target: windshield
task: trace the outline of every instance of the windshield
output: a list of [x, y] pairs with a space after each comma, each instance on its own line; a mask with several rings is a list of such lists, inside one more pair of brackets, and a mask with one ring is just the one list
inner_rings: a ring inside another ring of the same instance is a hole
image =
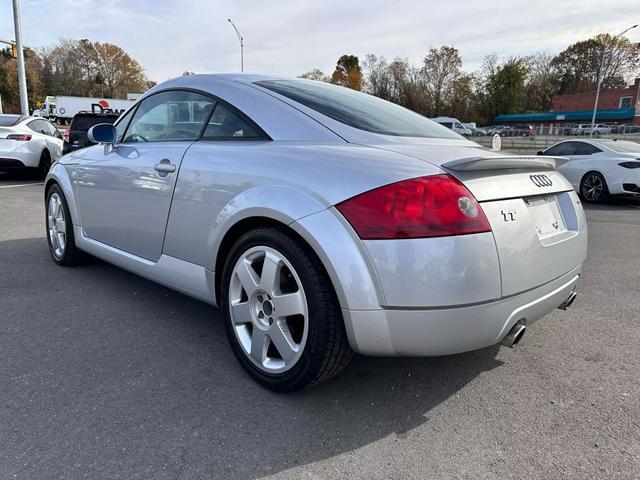
[[379, 134], [399, 136], [461, 139], [461, 137], [445, 127], [418, 114], [385, 100], [346, 88], [324, 83], [305, 80], [276, 80], [272, 81], [259, 81], [255, 84], [273, 91], [335, 120], [355, 128]]
[[620, 153], [640, 153], [640, 144], [634, 142], [628, 141], [617, 141], [606, 144], [606, 145], [613, 150]]

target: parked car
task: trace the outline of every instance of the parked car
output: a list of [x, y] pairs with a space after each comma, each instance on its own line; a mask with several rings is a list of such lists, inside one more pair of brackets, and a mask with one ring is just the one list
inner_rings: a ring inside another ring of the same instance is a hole
[[118, 114], [99, 113], [85, 112], [80, 112], [74, 116], [68, 129], [64, 133], [63, 138], [64, 142], [63, 147], [63, 155], [72, 151], [95, 144], [88, 139], [87, 132], [93, 126], [100, 123], [108, 123], [112, 124], [119, 118]]
[[586, 126], [583, 130], [583, 135], [591, 135], [593, 131], [593, 135], [610, 134], [611, 132], [611, 128], [609, 125], [601, 124], [597, 124], [595, 125], [590, 125]]
[[5, 114], [0, 114], [0, 171], [31, 170], [38, 173], [40, 177], [44, 178], [48, 172], [50, 167], [62, 154], [62, 136], [54, 126], [47, 120], [29, 116]]
[[511, 126], [499, 125], [494, 125], [486, 127], [485, 126], [485, 130], [487, 134], [487, 135], [494, 136], [492, 135], [498, 134], [502, 136], [508, 136], [508, 132], [511, 128]]
[[620, 125], [615, 125], [611, 126], [611, 133], [616, 134], [636, 133], [640, 132], [640, 124], [622, 124]]
[[562, 128], [561, 132], [563, 136], [564, 135], [575, 135], [576, 130], [579, 126], [575, 124], [565, 124]]
[[531, 125], [513, 125], [507, 132], [507, 136], [531, 136], [535, 134], [535, 128]]
[[640, 144], [631, 141], [604, 139], [600, 140], [569, 140], [560, 142], [539, 153], [541, 155], [561, 156], [569, 159], [568, 163], [561, 165], [558, 169], [571, 183], [584, 200], [588, 202], [604, 202], [611, 195], [640, 196]]
[[70, 266], [81, 250], [221, 308], [228, 340], [241, 365], [262, 385], [278, 391], [290, 391], [328, 379], [345, 367], [353, 351], [369, 355], [423, 356], [452, 354], [498, 344], [514, 346], [533, 323], [554, 309], [571, 305], [587, 247], [586, 220], [576, 193], [554, 167], [565, 160], [548, 157], [513, 157], [491, 152], [424, 117], [392, 103], [350, 89], [314, 81], [250, 75], [195, 75], [179, 77], [150, 89], [115, 123], [92, 126], [88, 137], [99, 144], [63, 157], [52, 169], [46, 181], [47, 240], [53, 261]]
[[461, 135], [469, 136], [472, 134], [472, 130], [464, 126], [460, 121], [455, 118], [451, 117], [436, 117], [430, 119]]

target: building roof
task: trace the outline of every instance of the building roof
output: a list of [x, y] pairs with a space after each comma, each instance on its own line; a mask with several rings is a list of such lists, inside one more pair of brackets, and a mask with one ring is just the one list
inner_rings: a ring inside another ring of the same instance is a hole
[[[578, 110], [576, 111], [536, 112], [516, 114], [503, 114], [499, 115], [495, 118], [495, 122], [527, 122], [572, 121], [591, 121], [594, 110]], [[624, 108], [620, 109], [598, 109], [596, 115], [596, 120], [622, 120], [633, 119], [635, 112], [635, 108]]]

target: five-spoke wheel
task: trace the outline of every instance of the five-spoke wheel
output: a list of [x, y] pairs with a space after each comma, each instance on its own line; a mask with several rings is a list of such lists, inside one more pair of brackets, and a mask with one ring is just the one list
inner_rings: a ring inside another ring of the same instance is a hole
[[47, 222], [49, 241], [51, 246], [51, 250], [54, 255], [59, 258], [64, 255], [66, 243], [66, 226], [64, 212], [61, 199], [58, 193], [54, 193], [50, 196], [47, 211]]
[[283, 372], [291, 368], [299, 359], [308, 335], [308, 306], [299, 276], [289, 261], [278, 250], [265, 246], [256, 246], [245, 251], [237, 261], [233, 269], [229, 293], [230, 314], [236, 336], [246, 354], [259, 368], [271, 373]]
[[278, 391], [293, 391], [334, 376], [347, 364], [352, 355], [348, 342], [339, 304], [330, 280], [319, 259], [305, 243], [283, 227], [259, 227], [240, 236], [227, 254], [221, 281], [221, 305], [225, 319], [225, 327], [232, 349], [243, 366], [255, 379], [268, 388]]
[[78, 255], [73, 234], [73, 226], [68, 206], [64, 195], [61, 188], [55, 183], [48, 189], [46, 194], [45, 219], [47, 235], [47, 240], [52, 258], [57, 263], [61, 265], [70, 265], [76, 262]]

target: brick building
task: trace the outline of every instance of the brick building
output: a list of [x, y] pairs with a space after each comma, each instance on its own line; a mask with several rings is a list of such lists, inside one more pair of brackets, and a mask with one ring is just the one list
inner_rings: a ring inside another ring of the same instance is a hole
[[[584, 93], [554, 96], [552, 100], [552, 110], [548, 112], [515, 114], [505, 114], [495, 117], [495, 123], [507, 123], [551, 124], [560, 125], [567, 123], [591, 123], [596, 91]], [[626, 88], [601, 90], [596, 115], [596, 123], [621, 124], [640, 123], [640, 78], [636, 78], [634, 84]]]

